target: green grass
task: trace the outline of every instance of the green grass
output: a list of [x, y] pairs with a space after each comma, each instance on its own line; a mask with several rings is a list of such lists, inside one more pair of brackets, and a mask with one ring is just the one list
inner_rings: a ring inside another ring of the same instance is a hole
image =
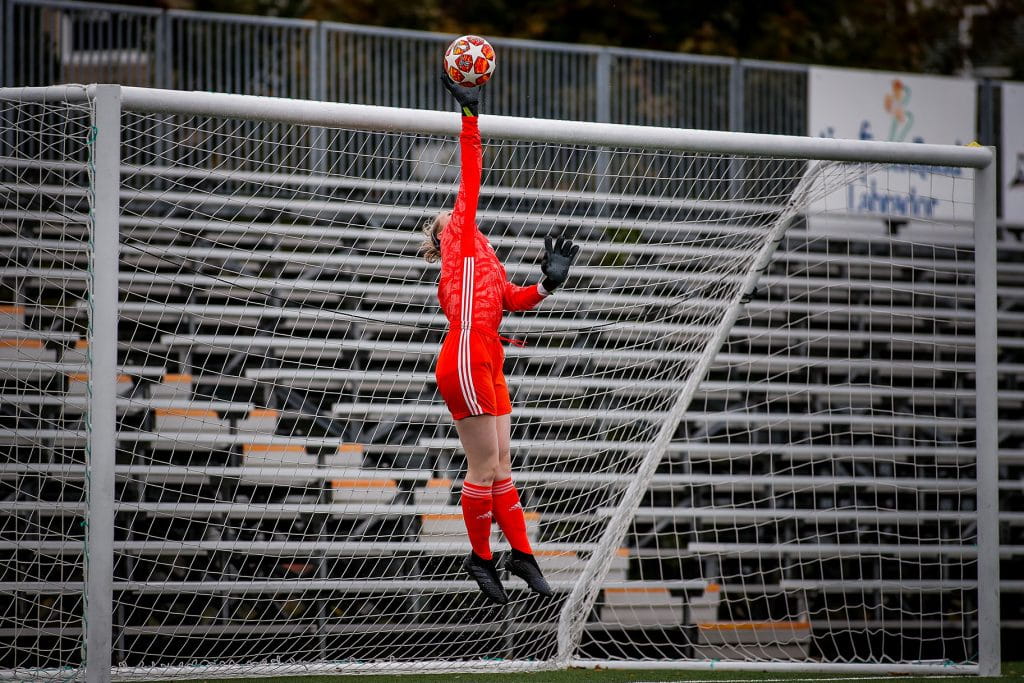
[[[677, 681], [828, 681], [843, 678], [860, 681], [887, 681], [891, 683], [909, 683], [942, 680], [941, 677], [912, 677], [903, 675], [883, 676], [860, 674], [845, 676], [827, 673], [749, 672], [724, 671], [714, 672], [647, 670], [589, 670], [575, 669], [564, 671], [498, 674], [453, 674], [287, 677], [257, 679], [234, 679], [214, 680], [204, 679], [203, 683], [239, 683], [244, 680], [253, 683], [333, 683], [343, 681], [355, 683], [508, 683], [512, 681], [530, 683], [617, 683]], [[1024, 662], [1004, 663], [1002, 678], [978, 677], [963, 677], [964, 682], [983, 681], [1024, 681]]]

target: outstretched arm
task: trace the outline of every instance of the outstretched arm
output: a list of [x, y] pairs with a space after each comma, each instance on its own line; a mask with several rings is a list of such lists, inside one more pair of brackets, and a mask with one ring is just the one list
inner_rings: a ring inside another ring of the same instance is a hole
[[460, 151], [461, 173], [459, 190], [452, 216], [451, 223], [459, 232], [461, 256], [474, 256], [476, 218], [482, 174], [482, 148], [476, 116], [463, 116], [462, 121], [462, 131], [460, 137]]
[[458, 102], [462, 110], [462, 130], [460, 136], [460, 158], [461, 172], [459, 189], [449, 226], [457, 232], [460, 243], [460, 252], [463, 257], [474, 255], [474, 244], [476, 217], [482, 174], [482, 147], [478, 125], [479, 100], [480, 94], [478, 88], [464, 88], [454, 84], [446, 74], [442, 72], [441, 79], [444, 86]]

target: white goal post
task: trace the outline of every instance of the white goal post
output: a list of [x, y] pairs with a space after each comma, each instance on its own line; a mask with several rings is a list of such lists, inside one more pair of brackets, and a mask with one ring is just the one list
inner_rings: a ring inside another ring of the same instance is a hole
[[[533, 536], [560, 597], [550, 605], [518, 592], [497, 617], [466, 618], [482, 609], [450, 560], [466, 548], [449, 490], [460, 468], [457, 443], [439, 399], [424, 387], [439, 335], [433, 272], [415, 258], [414, 225], [451, 201], [454, 168], [444, 145], [460, 131], [455, 113], [102, 85], [0, 89], [3, 239], [12, 256], [1, 270], [3, 334], [14, 354], [0, 358], [4, 397], [19, 412], [3, 424], [0, 472], [38, 483], [39, 496], [13, 504], [29, 534], [0, 545], [0, 551], [61, 559], [73, 578], [14, 572], [0, 581], [0, 608], [16, 651], [21, 627], [62, 653], [84, 639], [85, 660], [0, 659], [6, 673], [67, 676], [58, 666], [83, 667], [89, 680], [380, 671], [522, 671], [580, 666], [708, 669], [999, 673], [999, 562], [996, 170], [992, 149], [813, 138], [480, 116], [486, 159], [481, 223], [517, 283], [533, 277], [536, 239], [556, 224], [581, 231], [580, 281], [513, 324], [532, 346], [510, 350], [515, 452], [525, 454], [521, 485]], [[973, 229], [936, 239], [930, 217], [852, 238], [834, 194], [867, 176], [884, 179], [916, 167], [964, 169], [949, 197]], [[83, 537], [61, 535], [52, 518], [83, 519]], [[196, 649], [179, 660], [158, 642], [164, 638]], [[53, 480], [66, 492], [55, 503], [43, 493]], [[266, 637], [262, 652], [241, 644]]]

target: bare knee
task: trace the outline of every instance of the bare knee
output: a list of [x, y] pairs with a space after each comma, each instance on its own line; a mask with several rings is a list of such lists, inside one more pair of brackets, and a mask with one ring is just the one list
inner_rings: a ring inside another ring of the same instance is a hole
[[482, 450], [477, 449], [473, 452], [466, 450], [467, 460], [467, 469], [466, 480], [474, 484], [482, 486], [491, 486], [495, 480], [501, 480], [500, 473], [499, 455], [497, 449], [492, 450], [488, 449]]
[[483, 463], [469, 464], [467, 467], [466, 481], [481, 486], [492, 486], [496, 479], [500, 480], [499, 471], [496, 461], [493, 463]]

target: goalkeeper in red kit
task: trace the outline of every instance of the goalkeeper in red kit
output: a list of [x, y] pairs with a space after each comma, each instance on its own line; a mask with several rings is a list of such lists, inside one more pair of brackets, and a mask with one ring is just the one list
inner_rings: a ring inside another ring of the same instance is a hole
[[478, 128], [479, 88], [459, 88], [444, 74], [442, 80], [462, 109], [461, 156], [461, 181], [453, 211], [439, 214], [422, 228], [427, 236], [420, 253], [429, 261], [441, 261], [438, 300], [450, 325], [438, 357], [435, 373], [438, 388], [452, 416], [468, 462], [461, 497], [463, 515], [472, 549], [462, 565], [488, 599], [502, 605], [508, 600], [498, 573], [498, 561], [489, 544], [492, 520], [497, 522], [512, 548], [504, 566], [536, 592], [548, 597], [553, 594], [535, 559], [528, 538], [523, 510], [511, 476], [510, 438], [511, 406], [503, 370], [504, 352], [498, 330], [503, 312], [532, 309], [563, 283], [580, 248], [567, 239], [546, 236], [541, 281], [526, 287], [511, 284], [491, 245], [475, 224], [482, 169], [482, 146]]

